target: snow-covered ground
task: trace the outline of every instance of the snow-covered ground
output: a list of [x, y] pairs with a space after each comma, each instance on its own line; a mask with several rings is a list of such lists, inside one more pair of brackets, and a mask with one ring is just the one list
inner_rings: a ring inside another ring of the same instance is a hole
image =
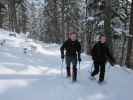
[[[26, 39], [24, 35], [17, 35], [17, 37], [9, 36], [10, 32], [0, 29], [0, 44], [3, 40], [7, 40], [6, 41], [3, 46], [0, 47], [0, 100], [133, 100], [133, 94], [132, 96], [133, 90], [132, 84], [133, 82], [133, 71], [130, 70], [125, 68], [121, 68], [117, 65], [113, 67], [109, 67], [109, 65], [107, 65], [106, 83], [102, 85], [97, 84], [97, 81], [92, 81], [88, 79], [89, 75], [88, 69], [89, 70], [91, 70], [92, 63], [91, 58], [83, 54], [82, 57], [81, 69], [78, 72], [78, 82], [76, 83], [72, 83], [70, 79], [67, 79], [65, 74], [65, 70], [63, 74], [61, 74], [61, 67], [65, 69], [65, 65], [61, 66], [61, 63], [59, 49], [60, 46], [56, 44], [45, 44], [41, 42], [35, 42], [32, 40]], [[25, 54], [24, 53], [24, 48], [28, 48], [27, 52], [29, 53]]]

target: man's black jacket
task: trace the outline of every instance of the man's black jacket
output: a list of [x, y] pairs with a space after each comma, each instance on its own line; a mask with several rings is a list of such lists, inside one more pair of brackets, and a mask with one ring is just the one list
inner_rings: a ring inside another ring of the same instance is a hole
[[60, 49], [61, 51], [62, 59], [64, 55], [64, 51], [65, 50], [66, 50], [66, 54], [65, 55], [68, 56], [72, 56], [77, 57], [78, 54], [78, 59], [80, 59], [81, 50], [81, 46], [79, 41], [78, 40], [74, 41], [70, 40], [72, 39], [67, 39], [69, 40], [66, 40], [63, 44]]

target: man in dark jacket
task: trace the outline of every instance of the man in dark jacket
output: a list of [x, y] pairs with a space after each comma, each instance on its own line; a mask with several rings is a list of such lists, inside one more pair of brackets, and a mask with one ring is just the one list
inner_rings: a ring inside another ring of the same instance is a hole
[[115, 61], [109, 50], [109, 49], [106, 43], [107, 39], [105, 35], [101, 35], [98, 43], [95, 44], [93, 48], [91, 53], [93, 61], [94, 61], [94, 70], [91, 74], [92, 78], [94, 78], [94, 76], [98, 74], [100, 70], [99, 83], [100, 83], [104, 81], [105, 71], [105, 65], [108, 59], [111, 63], [112, 64], [116, 63], [115, 62]]
[[[70, 67], [72, 62], [73, 68], [72, 66], [73, 71], [72, 78], [74, 82], [77, 80], [77, 61], [79, 61], [80, 63], [81, 59], [81, 55], [80, 57], [81, 51], [81, 47], [80, 43], [77, 39], [77, 33], [73, 32], [71, 33], [69, 33], [69, 39], [65, 41], [61, 47], [60, 51], [61, 49], [61, 57], [63, 60], [65, 56], [66, 61], [66, 65], [67, 77], [71, 77], [71, 70], [70, 72], [71, 69]], [[64, 55], [64, 51], [66, 51], [66, 52]]]

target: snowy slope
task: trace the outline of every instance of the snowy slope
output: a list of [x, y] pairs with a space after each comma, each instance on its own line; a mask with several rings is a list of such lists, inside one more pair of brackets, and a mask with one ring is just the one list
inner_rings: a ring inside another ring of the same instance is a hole
[[[102, 85], [97, 84], [97, 81], [92, 81], [88, 80], [89, 74], [88, 70], [91, 70], [92, 63], [91, 58], [83, 54], [82, 57], [81, 69], [78, 73], [78, 82], [76, 83], [72, 83], [70, 79], [66, 79], [65, 76], [65, 70], [62, 76], [61, 71], [61, 63], [59, 51], [59, 45], [55, 44], [46, 44], [28, 39], [23, 35], [17, 35], [17, 38], [9, 36], [10, 32], [0, 29], [0, 41], [6, 40], [5, 45], [0, 47], [0, 100], [133, 100], [133, 94], [132, 96], [133, 90], [132, 84], [133, 82], [133, 71], [130, 70], [125, 68], [120, 68], [119, 66], [111, 67], [110, 68], [108, 64], [107, 66], [106, 83]], [[28, 53], [24, 55], [24, 48], [28, 48]]]

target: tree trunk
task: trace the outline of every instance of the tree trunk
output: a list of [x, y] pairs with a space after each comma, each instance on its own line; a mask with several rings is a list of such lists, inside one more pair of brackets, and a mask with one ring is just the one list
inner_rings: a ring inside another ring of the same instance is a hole
[[86, 26], [84, 34], [84, 49], [85, 53], [88, 53], [88, 45], [87, 47], [88, 43], [87, 40], [88, 42], [87, 37], [88, 33], [87, 30], [88, 26], [87, 28], [87, 23], [88, 19], [87, 21], [88, 14], [88, 10], [87, 6], [88, 4], [88, 0], [85, 1], [86, 5], [86, 10], [85, 14], [86, 18]]
[[66, 35], [64, 29], [65, 29], [64, 24], [64, 16], [65, 4], [64, 5], [65, 1], [63, 0], [62, 1], [62, 8], [61, 6], [62, 12], [62, 17], [61, 26], [61, 30], [62, 34], [61, 32], [62, 36], [64, 36], [64, 39], [62, 40], [66, 39]]
[[5, 9], [5, 8], [4, 4], [0, 3], [0, 28], [2, 28], [3, 20], [3, 13], [2, 15], [3, 11], [1, 10]]
[[111, 44], [112, 47], [112, 38], [111, 25], [111, 15], [112, 15], [111, 11], [112, 1], [110, 0], [105, 0], [105, 8], [104, 12], [105, 16], [104, 21], [104, 31], [108, 38], [108, 43]]
[[19, 28], [17, 24], [17, 18], [15, 4], [15, 0], [9, 0], [8, 2], [8, 6], [9, 20], [9, 29], [12, 31], [19, 32]]
[[2, 28], [3, 21], [2, 8], [1, 6], [0, 8], [0, 28]]
[[[129, 66], [127, 67], [133, 66], [133, 59], [132, 61], [133, 55], [133, 37], [129, 37], [128, 42], [127, 55], [126, 64]], [[130, 23], [129, 34], [133, 36], [133, 0], [132, 1], [131, 8], [130, 19]]]

